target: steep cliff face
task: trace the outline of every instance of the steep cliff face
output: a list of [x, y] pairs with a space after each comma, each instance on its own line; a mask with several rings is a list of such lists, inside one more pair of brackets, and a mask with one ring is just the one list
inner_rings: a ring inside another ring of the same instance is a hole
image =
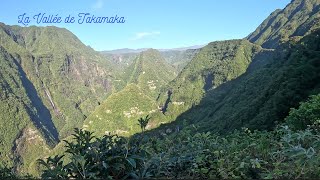
[[320, 27], [320, 0], [293, 0], [285, 9], [281, 10], [277, 10], [272, 13], [256, 30], [247, 37], [249, 41], [260, 45], [264, 48], [276, 48], [281, 42], [285, 42], [290, 38], [297, 36], [303, 36], [307, 34]]
[[[53, 133], [49, 132], [46, 127], [47, 123], [35, 117], [36, 109], [33, 108], [32, 102], [29, 97], [23, 81], [24, 77], [22, 72], [14, 58], [0, 45], [0, 111], [1, 109], [0, 118], [0, 152], [1, 165], [5, 164], [12, 165], [13, 151], [12, 153], [13, 143], [17, 137], [20, 133], [20, 131], [29, 125], [38, 125], [43, 124], [39, 128], [46, 132], [47, 137], [50, 142], [55, 139]], [[34, 117], [33, 124], [31, 119]]]
[[[19, 136], [24, 129], [31, 126], [38, 131], [46, 144], [52, 147], [61, 139], [69, 135], [73, 128], [82, 126], [83, 121], [95, 108], [102, 101], [113, 92], [119, 90], [125, 85], [120, 81], [114, 81], [117, 77], [117, 72], [114, 72], [112, 64], [104, 57], [90, 48], [81, 43], [77, 37], [65, 29], [53, 27], [30, 27], [24, 28], [17, 26], [8, 26], [0, 23], [0, 37], [1, 56], [0, 60], [1, 70], [1, 102], [0, 107], [3, 110], [0, 119], [1, 126], [0, 139], [3, 146], [3, 155], [12, 153], [13, 143]], [[11, 159], [9, 154], [6, 159], [1, 159], [5, 161]]]
[[114, 90], [118, 89], [122, 86], [112, 82], [116, 75], [112, 71], [112, 67], [111, 63], [98, 53], [81, 43], [76, 36], [65, 29], [51, 27], [41, 28], [35, 27], [21, 28], [17, 26], [8, 26], [1, 24], [2, 46], [18, 60], [22, 70], [30, 82], [34, 87], [35, 91], [32, 97], [39, 96], [35, 102], [42, 101], [44, 106], [40, 108], [48, 110], [47, 116], [52, 115], [47, 119], [51, 119], [56, 126], [60, 137], [65, 137], [70, 129], [80, 126], [85, 117], [103, 100]]

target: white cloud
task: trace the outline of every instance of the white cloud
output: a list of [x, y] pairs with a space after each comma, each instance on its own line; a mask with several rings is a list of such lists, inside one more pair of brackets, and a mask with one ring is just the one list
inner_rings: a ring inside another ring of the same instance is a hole
[[138, 40], [149, 37], [153, 37], [161, 34], [160, 33], [159, 31], [154, 31], [152, 32], [142, 32], [136, 33], [134, 37], [130, 39], [134, 41], [137, 40]]
[[102, 0], [96, 0], [96, 1], [92, 6], [92, 8], [96, 10], [99, 9], [103, 8], [104, 4], [104, 1]]

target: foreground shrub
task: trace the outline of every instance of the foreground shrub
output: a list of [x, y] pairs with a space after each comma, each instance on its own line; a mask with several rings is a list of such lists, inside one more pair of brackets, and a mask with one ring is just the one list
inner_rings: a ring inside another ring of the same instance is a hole
[[65, 155], [70, 162], [64, 163], [61, 156], [50, 157], [45, 160], [38, 161], [47, 168], [42, 174], [42, 178], [87, 178], [120, 179], [143, 179], [141, 178], [170, 179], [232, 179], [236, 178], [253, 179], [280, 179], [287, 178], [291, 179], [302, 178], [309, 178], [316, 179], [320, 178], [320, 136], [319, 132], [313, 129], [307, 129], [299, 131], [293, 131], [288, 126], [283, 125], [270, 132], [264, 131], [251, 131], [245, 127], [242, 131], [236, 131], [226, 136], [221, 136], [209, 133], [199, 133], [193, 134], [191, 130], [184, 130], [164, 137], [148, 136], [144, 134], [138, 135], [133, 138], [129, 139], [112, 135], [107, 135], [100, 138], [93, 137], [91, 132], [76, 129], [74, 136], [74, 141], [70, 142], [66, 141], [66, 145], [67, 149]]
[[296, 130], [301, 130], [305, 129], [309, 126], [312, 126], [317, 129], [320, 125], [320, 93], [319, 95], [311, 96], [311, 98], [306, 102], [301, 103], [298, 109], [294, 109], [292, 108], [290, 112], [288, 117], [286, 118], [286, 122], [288, 123], [290, 127]]
[[46, 170], [42, 173], [42, 178], [99, 178], [110, 179], [141, 178], [147, 175], [140, 172], [143, 168], [144, 157], [146, 156], [146, 152], [140, 149], [126, 139], [115, 135], [106, 135], [101, 138], [95, 138], [91, 132], [75, 129], [75, 133], [73, 135], [74, 141], [70, 142], [66, 141], [66, 154], [70, 160], [70, 162], [66, 164], [63, 163], [62, 156], [49, 157], [45, 160], [38, 160], [38, 162], [46, 167]]

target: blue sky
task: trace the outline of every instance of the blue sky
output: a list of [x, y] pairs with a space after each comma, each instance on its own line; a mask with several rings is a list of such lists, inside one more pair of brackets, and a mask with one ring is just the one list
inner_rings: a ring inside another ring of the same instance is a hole
[[107, 50], [123, 48], [173, 48], [205, 44], [212, 41], [243, 38], [251, 32], [271, 13], [276, 9], [285, 7], [291, 0], [157, 0], [90, 0], [44, 0], [42, 1], [10, 0], [1, 3], [0, 12], [0, 21], [6, 24], [13, 25], [18, 24], [18, 16], [24, 13], [28, 16], [32, 16], [39, 13], [58, 15], [64, 18], [70, 14], [78, 18], [78, 13], [88, 13], [98, 16], [105, 16], [109, 17], [117, 15], [121, 17], [125, 17], [126, 22], [122, 24], [67, 24], [63, 23], [57, 24], [42, 24], [39, 26], [53, 25], [66, 28], [75, 34], [84, 44], [89, 45], [96, 50]]

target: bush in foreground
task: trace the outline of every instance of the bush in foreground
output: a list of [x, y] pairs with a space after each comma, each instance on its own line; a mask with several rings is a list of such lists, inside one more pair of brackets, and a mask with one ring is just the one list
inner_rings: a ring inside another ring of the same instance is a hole
[[180, 131], [179, 134], [175, 133], [165, 137], [149, 137], [143, 135], [128, 139], [112, 135], [107, 135], [100, 138], [93, 137], [91, 132], [76, 129], [73, 142], [66, 142], [68, 163], [64, 163], [61, 156], [50, 157], [45, 160], [38, 161], [47, 168], [42, 174], [42, 178], [88, 178], [121, 179], [162, 178], [188, 178], [211, 178], [226, 179], [235, 178], [258, 179], [307, 178], [320, 178], [320, 137], [318, 132], [312, 129], [308, 129], [300, 131], [291, 131], [288, 126], [281, 126], [270, 132], [264, 131], [251, 131], [245, 128], [241, 131], [237, 131], [227, 136], [220, 136], [208, 133], [199, 133], [193, 134], [190, 130]]

